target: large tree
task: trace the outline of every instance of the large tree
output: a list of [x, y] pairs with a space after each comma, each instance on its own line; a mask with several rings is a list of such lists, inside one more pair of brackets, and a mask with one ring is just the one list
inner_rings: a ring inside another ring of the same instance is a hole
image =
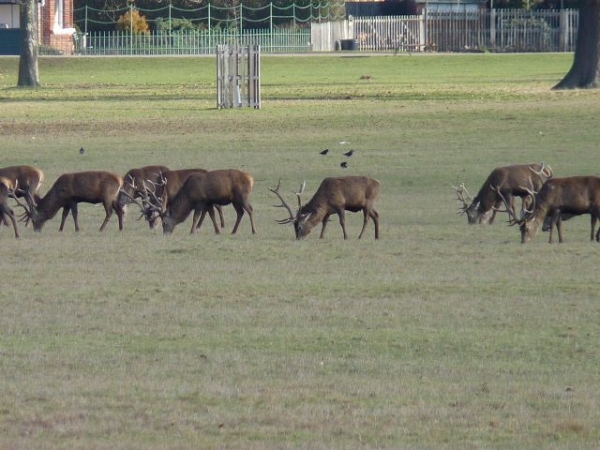
[[580, 0], [579, 5], [579, 23], [573, 64], [570, 70], [565, 76], [553, 89], [560, 89], [595, 88], [599, 87], [600, 77], [600, 0]]
[[20, 3], [21, 44], [20, 58], [19, 63], [18, 86], [23, 87], [35, 87], [40, 86], [38, 64], [38, 16], [37, 11], [38, 5], [37, 0], [22, 0]]

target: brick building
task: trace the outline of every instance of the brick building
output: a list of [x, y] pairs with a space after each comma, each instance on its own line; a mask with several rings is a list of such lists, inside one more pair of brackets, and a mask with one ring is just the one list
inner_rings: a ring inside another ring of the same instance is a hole
[[[39, 44], [57, 50], [67, 55], [72, 54], [74, 49], [73, 40], [73, 34], [77, 31], [73, 27], [73, 0], [42, 0], [36, 3], [38, 6], [38, 18]], [[19, 10], [20, 6], [16, 0], [0, 0], [0, 28], [5, 29], [16, 29], [20, 28]]]

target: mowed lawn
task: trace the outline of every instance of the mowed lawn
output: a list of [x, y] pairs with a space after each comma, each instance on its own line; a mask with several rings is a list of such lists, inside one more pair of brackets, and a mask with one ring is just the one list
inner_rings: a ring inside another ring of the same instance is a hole
[[[550, 90], [571, 67], [572, 54], [492, 55], [366, 55], [351, 53], [333, 56], [261, 56], [262, 109], [216, 110], [216, 67], [214, 58], [41, 58], [41, 89], [16, 89], [18, 58], [0, 58], [0, 167], [28, 163], [45, 170], [44, 194], [61, 173], [85, 170], [107, 170], [123, 175], [129, 168], [159, 163], [171, 167], [235, 168], [249, 172], [255, 180], [252, 198], [258, 233], [252, 236], [247, 216], [236, 235], [228, 234], [236, 218], [232, 207], [225, 207], [226, 230], [216, 236], [208, 223], [190, 236], [190, 218], [167, 237], [138, 220], [136, 206], [129, 207], [124, 231], [119, 233], [115, 216], [101, 234], [102, 206], [79, 205], [80, 232], [76, 234], [71, 217], [59, 234], [60, 213], [38, 233], [20, 223], [21, 239], [15, 240], [10, 228], [2, 227], [0, 269], [0, 448], [13, 449], [282, 449], [402, 449], [584, 449], [600, 446], [600, 305], [597, 270], [600, 244], [589, 240], [590, 217], [575, 218], [563, 224], [564, 244], [551, 244], [540, 230], [532, 242], [521, 245], [519, 231], [501, 213], [493, 226], [468, 226], [451, 187], [463, 182], [474, 196], [491, 170], [499, 165], [545, 161], [557, 177], [598, 173], [600, 93], [594, 90], [562, 92]], [[349, 239], [344, 242], [337, 218], [333, 216], [322, 241], [317, 227], [304, 241], [295, 241], [293, 229], [276, 223], [286, 215], [269, 189], [279, 181], [290, 205], [296, 205], [295, 191], [306, 180], [305, 203], [326, 176], [364, 174], [380, 180], [382, 189], [376, 207], [381, 217], [381, 239], [375, 242], [372, 222], [359, 242], [362, 214], [346, 214]], [[353, 148], [351, 159], [341, 155]]]

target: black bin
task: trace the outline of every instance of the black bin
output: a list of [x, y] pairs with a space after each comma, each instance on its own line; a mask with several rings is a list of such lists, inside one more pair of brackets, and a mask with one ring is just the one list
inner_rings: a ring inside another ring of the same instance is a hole
[[342, 39], [340, 42], [340, 46], [342, 51], [352, 51], [357, 50], [358, 46], [358, 42], [354, 39]]

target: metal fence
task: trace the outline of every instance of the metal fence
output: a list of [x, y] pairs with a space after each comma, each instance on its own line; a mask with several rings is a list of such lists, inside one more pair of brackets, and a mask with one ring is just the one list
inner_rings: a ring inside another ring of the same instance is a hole
[[182, 32], [158, 32], [147, 34], [134, 34], [122, 32], [99, 32], [81, 36], [76, 42], [76, 53], [90, 55], [201, 55], [214, 54], [216, 47], [220, 45], [260, 45], [261, 51], [271, 53], [283, 52], [298, 53], [310, 51], [310, 29], [278, 29], [272, 30], [246, 30], [242, 33], [234, 32], [214, 32], [193, 30]]
[[574, 51], [575, 47], [579, 15], [577, 10], [548, 10], [534, 11], [514, 10], [468, 11], [449, 11], [425, 12], [418, 16], [355, 18], [353, 28], [358, 50], [363, 51], [393, 51], [397, 52], [424, 51], [459, 52], [485, 51], [504, 52], [555, 52]]
[[[75, 44], [76, 53], [100, 55], [192, 55], [213, 54], [217, 45], [260, 45], [262, 53], [296, 53], [316, 51], [333, 51], [346, 49], [367, 51], [419, 52], [423, 51], [462, 52], [488, 51], [497, 52], [545, 52], [574, 51], [578, 24], [578, 10], [571, 10], [526, 12], [522, 10], [492, 10], [472, 12], [436, 11], [413, 16], [375, 17], [350, 18], [333, 22], [313, 22], [302, 27], [251, 29], [231, 29], [211, 28], [200, 30], [155, 31], [147, 34], [134, 34], [127, 32], [100, 32], [79, 34]], [[350, 40], [353, 45], [345, 47], [341, 44]]]

